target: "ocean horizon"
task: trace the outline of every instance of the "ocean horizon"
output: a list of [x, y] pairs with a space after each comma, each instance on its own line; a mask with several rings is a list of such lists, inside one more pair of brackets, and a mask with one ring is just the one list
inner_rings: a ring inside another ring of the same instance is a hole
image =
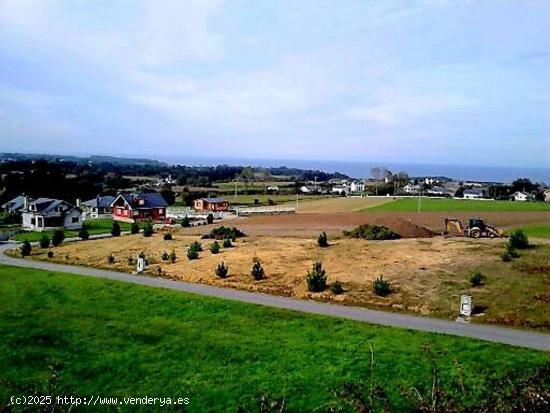
[[170, 164], [176, 164], [192, 166], [213, 166], [222, 164], [257, 167], [283, 167], [318, 170], [325, 172], [339, 172], [355, 178], [370, 178], [370, 170], [374, 167], [386, 167], [394, 173], [405, 170], [410, 176], [443, 176], [463, 181], [476, 181], [509, 183], [519, 178], [527, 178], [539, 182], [550, 183], [550, 168], [515, 166], [477, 166], [467, 165], [423, 164], [392, 162], [367, 162], [328, 160], [273, 159], [228, 158], [220, 157], [201, 157], [159, 156], [154, 158]]

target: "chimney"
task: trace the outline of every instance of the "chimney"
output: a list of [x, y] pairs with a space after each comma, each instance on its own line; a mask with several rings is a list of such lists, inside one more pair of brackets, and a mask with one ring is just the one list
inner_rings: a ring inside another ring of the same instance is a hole
[[29, 205], [29, 200], [27, 196], [24, 196], [23, 205], [23, 210], [27, 210]]
[[79, 209], [81, 205], [81, 200], [82, 199], [78, 198], [76, 200], [76, 205]]

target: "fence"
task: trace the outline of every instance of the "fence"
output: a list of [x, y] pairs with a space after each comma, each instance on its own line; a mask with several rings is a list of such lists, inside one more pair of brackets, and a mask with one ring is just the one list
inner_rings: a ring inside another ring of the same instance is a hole
[[292, 214], [296, 212], [295, 208], [290, 207], [280, 207], [275, 206], [271, 207], [258, 207], [238, 208], [234, 209], [237, 216], [263, 215], [271, 215], [288, 214]]

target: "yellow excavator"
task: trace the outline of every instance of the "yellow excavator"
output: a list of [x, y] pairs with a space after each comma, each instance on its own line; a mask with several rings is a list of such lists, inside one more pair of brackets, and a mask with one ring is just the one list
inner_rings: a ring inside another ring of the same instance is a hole
[[477, 218], [470, 218], [469, 221], [468, 226], [465, 227], [459, 219], [455, 218], [445, 218], [445, 228], [443, 232], [443, 236], [447, 237], [452, 235], [457, 236], [464, 236], [472, 238], [500, 238], [504, 237], [504, 232], [496, 227], [487, 224], [484, 218], [475, 217]]

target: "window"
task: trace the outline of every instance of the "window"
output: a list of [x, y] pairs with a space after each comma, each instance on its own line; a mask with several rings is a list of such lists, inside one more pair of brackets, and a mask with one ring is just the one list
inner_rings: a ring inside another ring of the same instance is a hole
[[159, 208], [158, 211], [159, 214], [163, 214], [164, 210], [161, 208]]
[[30, 222], [32, 223], [30, 224], [34, 226], [36, 223], [36, 221], [34, 217], [32, 218], [31, 218]]
[[77, 217], [73, 217], [72, 216], [71, 221], [73, 224], [75, 223], [78, 223], [79, 221], [79, 217], [75, 216]]

